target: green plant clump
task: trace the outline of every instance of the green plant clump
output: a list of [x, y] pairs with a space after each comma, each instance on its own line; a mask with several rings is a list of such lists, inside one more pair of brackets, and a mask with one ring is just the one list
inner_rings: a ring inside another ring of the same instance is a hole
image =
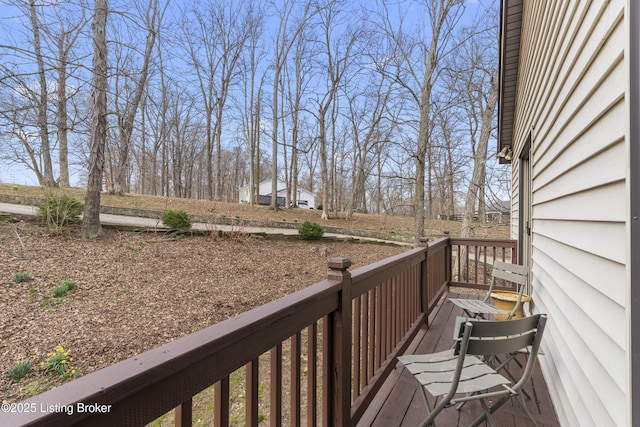
[[316, 239], [322, 237], [324, 233], [324, 228], [320, 225], [314, 222], [306, 221], [299, 226], [298, 231], [300, 236], [304, 239]]
[[60, 227], [79, 222], [83, 210], [83, 206], [81, 202], [74, 198], [65, 194], [48, 193], [44, 198], [36, 213], [37, 217], [51, 227]]
[[59, 375], [65, 379], [80, 376], [76, 369], [71, 366], [74, 359], [69, 354], [63, 347], [59, 346], [54, 352], [48, 353], [45, 361], [41, 363], [42, 370], [47, 374], [51, 373]]
[[15, 382], [19, 382], [28, 372], [32, 364], [32, 360], [24, 360], [16, 363], [9, 371], [9, 375], [11, 379]]
[[67, 280], [68, 281], [64, 281], [57, 286], [53, 289], [53, 296], [57, 298], [63, 297], [68, 292], [74, 289], [75, 289], [76, 283], [77, 282], [73, 281]]
[[164, 225], [172, 229], [179, 230], [187, 230], [191, 228], [192, 224], [191, 220], [186, 212], [181, 210], [175, 211], [171, 210], [164, 213], [162, 217], [162, 221]]
[[14, 273], [12, 276], [11, 281], [16, 283], [29, 282], [32, 278], [32, 277], [31, 273], [26, 272], [23, 272], [19, 273]]

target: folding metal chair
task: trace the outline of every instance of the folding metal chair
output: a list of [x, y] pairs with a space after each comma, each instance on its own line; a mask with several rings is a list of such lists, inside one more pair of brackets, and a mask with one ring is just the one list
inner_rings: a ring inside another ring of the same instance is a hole
[[[489, 289], [482, 300], [470, 299], [461, 299], [451, 298], [448, 300], [463, 309], [467, 316], [471, 317], [484, 318], [487, 314], [501, 315], [508, 320], [512, 318], [520, 308], [522, 302], [524, 289], [528, 286], [528, 271], [527, 267], [515, 264], [507, 263], [496, 260], [493, 265], [492, 272], [492, 277]], [[503, 310], [490, 303], [490, 297], [497, 279], [501, 279], [515, 284], [518, 291], [514, 293], [516, 300], [513, 309], [510, 311]]]
[[[470, 426], [477, 426], [486, 419], [491, 426], [495, 426], [492, 414], [512, 397], [516, 397], [533, 423], [537, 424], [522, 398], [521, 391], [531, 376], [538, 352], [547, 318], [543, 313], [525, 318], [505, 321], [468, 320], [461, 325], [454, 349], [432, 354], [399, 356], [398, 359], [418, 381], [427, 411], [427, 417], [420, 426], [434, 425], [434, 420], [444, 408], [473, 400], [479, 400], [484, 412]], [[514, 384], [485, 362], [491, 355], [510, 354], [529, 347], [529, 356], [520, 377]], [[436, 398], [434, 405], [430, 407], [426, 391]]]

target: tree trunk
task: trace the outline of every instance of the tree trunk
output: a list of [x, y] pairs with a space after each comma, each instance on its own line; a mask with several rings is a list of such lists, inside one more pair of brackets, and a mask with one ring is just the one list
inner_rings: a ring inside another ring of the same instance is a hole
[[37, 104], [37, 122], [40, 133], [41, 147], [41, 153], [43, 164], [43, 181], [39, 184], [49, 187], [55, 187], [56, 183], [53, 174], [53, 169], [50, 151], [50, 145], [47, 119], [48, 101], [48, 90], [43, 57], [41, 49], [40, 32], [36, 11], [36, 0], [30, 0], [30, 17], [34, 40], [34, 48], [38, 71], [39, 83], [39, 98]]
[[102, 235], [102, 231], [99, 217], [100, 211], [100, 201], [104, 163], [104, 155], [107, 133], [107, 124], [106, 120], [107, 108], [107, 56], [106, 27], [108, 8], [107, 0], [95, 0], [94, 20], [92, 26], [94, 55], [93, 62], [92, 108], [90, 143], [91, 149], [88, 168], [88, 179], [83, 218], [82, 230], [85, 237], [92, 238]]
[[326, 108], [324, 111], [320, 111], [319, 116], [320, 148], [320, 156], [322, 199], [322, 210], [321, 219], [325, 220], [329, 219], [328, 208], [329, 201], [328, 192], [328, 180], [327, 157], [325, 118], [326, 114]]
[[415, 161], [415, 190], [414, 213], [415, 217], [414, 228], [414, 246], [418, 246], [420, 239], [424, 233], [425, 207], [425, 167], [428, 139], [429, 117], [431, 90], [431, 86], [425, 85], [422, 91], [422, 103], [420, 107], [420, 120], [416, 154]]
[[465, 207], [461, 232], [461, 237], [472, 237], [472, 226], [475, 208], [479, 199], [480, 195], [484, 195], [484, 190], [486, 170], [486, 161], [488, 149], [488, 143], [493, 127], [493, 118], [498, 96], [498, 78], [496, 69], [491, 78], [491, 85], [487, 103], [482, 111], [482, 117], [481, 130], [477, 149], [474, 158], [474, 167], [465, 202]]
[[161, 19], [161, 15], [158, 10], [158, 1], [154, 0], [149, 6], [150, 9], [147, 14], [147, 32], [146, 44], [140, 76], [136, 84], [134, 97], [131, 103], [126, 106], [123, 116], [119, 118], [120, 142], [119, 146], [118, 159], [114, 181], [114, 193], [118, 195], [123, 195], [128, 189], [128, 175], [129, 157], [131, 142], [131, 138], [134, 126], [134, 122], [146, 85], [151, 57]]
[[68, 127], [67, 106], [66, 83], [66, 77], [67, 55], [64, 48], [64, 37], [61, 37], [58, 44], [59, 56], [57, 91], [58, 100], [57, 101], [57, 130], [59, 150], [59, 164], [60, 172], [59, 183], [61, 187], [66, 188], [70, 187], [69, 177], [68, 156]]

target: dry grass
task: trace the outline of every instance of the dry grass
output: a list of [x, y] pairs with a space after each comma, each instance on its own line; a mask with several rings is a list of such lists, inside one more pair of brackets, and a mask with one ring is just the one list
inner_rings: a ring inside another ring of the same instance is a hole
[[[282, 222], [297, 223], [312, 221], [324, 226], [338, 227], [347, 230], [365, 230], [378, 233], [380, 238], [404, 241], [411, 241], [413, 236], [414, 217], [404, 216], [355, 213], [352, 220], [347, 220], [344, 212], [333, 212], [329, 220], [321, 220], [321, 211], [297, 208], [273, 210], [266, 206], [252, 206], [244, 204], [225, 202], [132, 194], [118, 196], [102, 193], [101, 202], [103, 206], [121, 207], [161, 211], [170, 210], [183, 210], [194, 216], [207, 219], [214, 223], [221, 218], [236, 218], [265, 224]], [[446, 229], [455, 237], [460, 234], [461, 222], [427, 219], [425, 223], [425, 235], [431, 238], [441, 237]], [[50, 190], [37, 187], [16, 186], [8, 184], [0, 184], [0, 194], [42, 198]], [[509, 226], [490, 224], [476, 224], [474, 231], [476, 237], [489, 238], [509, 238]], [[77, 188], [57, 189], [78, 199], [84, 201], [85, 191]]]

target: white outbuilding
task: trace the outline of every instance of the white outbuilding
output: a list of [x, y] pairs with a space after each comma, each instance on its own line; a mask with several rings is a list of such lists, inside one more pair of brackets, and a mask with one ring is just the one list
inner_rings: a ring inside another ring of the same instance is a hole
[[[298, 186], [296, 200], [299, 208], [315, 209], [315, 195], [311, 192]], [[266, 180], [258, 183], [259, 204], [267, 205], [270, 204], [272, 192], [272, 184], [271, 180]], [[286, 183], [279, 181], [277, 183], [277, 191], [278, 205], [284, 206], [286, 198]], [[239, 199], [240, 203], [249, 203], [250, 197], [250, 185], [245, 185], [239, 189]]]

